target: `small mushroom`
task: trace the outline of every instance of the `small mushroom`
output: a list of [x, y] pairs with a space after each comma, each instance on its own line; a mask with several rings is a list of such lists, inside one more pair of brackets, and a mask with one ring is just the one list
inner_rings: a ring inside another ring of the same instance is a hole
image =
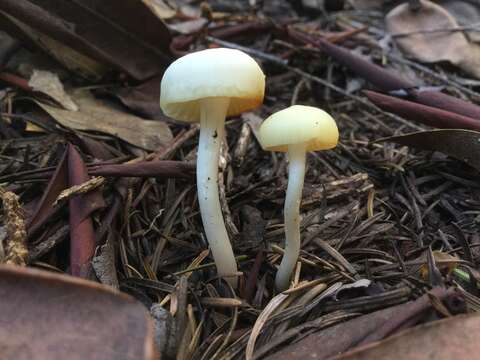
[[219, 276], [223, 277], [234, 287], [237, 283], [237, 266], [225, 226], [218, 195], [218, 166], [220, 145], [224, 137], [225, 117], [239, 114], [257, 107], [263, 103], [265, 83], [265, 76], [257, 63], [248, 55], [238, 50], [218, 48], [194, 52], [178, 59], [171, 64], [164, 73], [161, 83], [160, 107], [166, 115], [175, 119], [188, 122], [200, 122], [200, 135], [197, 160], [197, 187], [200, 210], [205, 233], [213, 255]]
[[286, 235], [285, 250], [275, 281], [276, 288], [280, 291], [284, 291], [289, 287], [290, 279], [299, 255], [300, 247], [300, 216], [299, 212], [305, 173], [306, 152], [329, 149], [333, 148], [337, 145], [339, 136], [338, 129], [333, 118], [323, 110], [308, 106], [296, 105], [280, 111], [272, 115], [263, 122], [259, 131], [259, 140], [263, 148], [270, 151], [286, 152], [289, 160], [288, 175], [288, 184], [284, 209], [285, 237]]

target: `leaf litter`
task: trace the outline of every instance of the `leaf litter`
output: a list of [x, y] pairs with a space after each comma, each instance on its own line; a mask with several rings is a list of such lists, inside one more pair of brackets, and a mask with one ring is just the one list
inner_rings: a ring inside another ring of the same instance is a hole
[[[41, 358], [63, 358], [62, 348], [37, 349], [38, 343], [53, 341], [60, 330], [83, 343], [82, 327], [92, 326], [95, 342], [102, 344], [104, 333], [112, 333], [139, 358], [148, 358], [153, 342], [164, 358], [194, 359], [329, 358], [336, 356], [388, 359], [408, 350], [454, 356], [477, 345], [463, 331], [474, 332], [479, 301], [478, 168], [475, 155], [478, 144], [479, 84], [468, 67], [472, 29], [459, 19], [452, 29], [431, 33], [445, 40], [421, 46], [443, 45], [461, 35], [464, 48], [452, 62], [465, 72], [436, 61], [427, 65], [404, 56], [418, 50], [418, 40], [428, 38], [432, 29], [420, 27], [412, 11], [432, 11], [430, 2], [410, 2], [402, 19], [416, 33], [399, 35], [388, 23], [393, 6], [373, 1], [354, 1], [355, 8], [304, 1], [297, 4], [276, 0], [275, 4], [213, 1], [201, 3], [159, 1], [123, 2], [115, 12], [104, 12], [112, 6], [109, 0], [98, 2], [7, 1], [0, 6], [4, 29], [13, 40], [4, 43], [5, 65], [1, 70], [0, 181], [3, 189], [17, 198], [14, 208], [3, 199], [2, 225], [6, 235], [0, 237], [6, 258], [16, 244], [27, 245], [21, 256], [28, 268], [0, 268], [5, 296], [1, 300], [17, 330], [26, 324], [43, 337], [29, 336], [27, 344]], [[241, 274], [238, 294], [218, 277], [203, 234], [196, 196], [194, 174], [198, 127], [173, 122], [162, 114], [158, 103], [160, 76], [171, 59], [187, 52], [214, 46], [238, 48], [255, 57], [267, 75], [267, 95], [262, 108], [227, 121], [227, 145], [222, 155], [222, 207]], [[287, 161], [283, 155], [263, 152], [256, 138], [257, 126], [271, 113], [296, 103], [318, 106], [330, 112], [338, 122], [342, 139], [337, 149], [309, 155], [301, 212], [302, 248], [291, 289], [276, 293], [273, 280], [283, 252], [283, 210]], [[42, 314], [21, 323], [13, 300], [17, 295], [29, 303], [22, 308]], [[84, 350], [100, 354], [110, 347], [89, 346], [75, 350], [74, 355], [85, 359]], [[70, 302], [62, 295], [52, 304], [52, 290], [57, 294], [80, 294]], [[119, 289], [122, 294], [98, 288], [94, 281]], [[92, 281], [74, 280], [54, 272], [77, 275]], [[18, 358], [18, 349], [13, 347], [5, 358]], [[119, 358], [115, 348], [106, 358]], [[48, 316], [64, 320], [53, 325]], [[149, 311], [155, 327], [143, 312]], [[20, 2], [28, 11], [20, 13]], [[24, 72], [27, 63], [34, 71]]]

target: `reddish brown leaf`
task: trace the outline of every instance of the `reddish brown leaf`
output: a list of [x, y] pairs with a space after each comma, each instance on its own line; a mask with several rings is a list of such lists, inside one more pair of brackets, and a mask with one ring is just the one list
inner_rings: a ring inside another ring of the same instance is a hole
[[445, 110], [476, 119], [480, 119], [480, 107], [474, 104], [437, 91], [415, 91], [415, 90], [411, 92], [411, 99], [416, 102], [432, 107]]
[[370, 101], [384, 110], [391, 112], [410, 120], [419, 122], [433, 127], [444, 128], [480, 130], [480, 121], [472, 118], [447, 111], [401, 99], [371, 91], [364, 91]]
[[368, 360], [372, 359], [381, 360], [417, 360], [432, 359], [439, 360], [462, 359], [474, 359], [480, 351], [480, 343], [477, 335], [480, 330], [480, 316], [472, 314], [470, 315], [461, 315], [416, 327], [380, 342], [369, 345], [357, 350], [334, 358], [337, 360]]
[[95, 176], [131, 177], [170, 177], [193, 178], [195, 173], [195, 164], [178, 161], [170, 161], [167, 160], [163, 161], [146, 161], [134, 163], [121, 164], [103, 165], [94, 168], [89, 171], [90, 175]]
[[378, 141], [390, 141], [398, 143], [402, 145], [409, 146], [425, 150], [435, 151], [439, 151], [452, 157], [465, 162], [480, 171], [480, 158], [478, 155], [480, 152], [480, 132], [458, 129], [443, 129], [441, 130], [422, 131], [404, 135], [396, 136], [381, 139]]
[[337, 61], [354, 71], [361, 77], [365, 79], [383, 91], [388, 91], [413, 87], [414, 85], [391, 72], [375, 64], [365, 60], [361, 56], [354, 54], [347, 49], [329, 42], [323, 39], [316, 39], [309, 35], [296, 30], [290, 27], [288, 30], [290, 36], [299, 41], [316, 46], [325, 52]]
[[394, 90], [406, 89], [412, 100], [419, 103], [477, 119], [480, 119], [480, 107], [474, 104], [454, 97], [437, 91], [421, 91], [415, 90], [415, 84], [403, 79], [392, 72], [380, 66], [366, 60], [360, 56], [343, 47], [333, 44], [323, 39], [317, 39], [293, 29], [289, 29], [289, 35], [299, 41], [313, 45], [321, 49], [337, 61], [356, 73], [379, 89], [386, 92]]
[[[308, 360], [317, 360], [326, 359], [362, 344], [366, 344], [383, 339], [400, 330], [414, 326], [426, 318], [435, 314], [427, 294], [414, 301], [380, 310], [331, 327], [317, 333], [310, 335], [267, 358], [271, 360], [293, 360], [297, 359]], [[432, 295], [443, 301], [450, 301], [458, 298], [454, 291], [437, 288], [431, 291]]]
[[153, 340], [153, 327], [143, 305], [133, 299], [110, 288], [76, 278], [33, 269], [2, 265], [0, 271], [0, 323], [9, 325], [0, 327], [0, 339], [1, 359], [6, 360], [21, 359], [40, 360], [89, 359], [116, 360], [129, 359], [152, 360], [156, 358]]
[[[75, 196], [69, 200], [70, 248], [70, 258], [71, 274], [76, 276], [87, 277], [90, 275], [91, 267], [91, 260], [94, 255], [96, 244], [95, 233], [90, 215], [94, 211], [105, 206], [103, 198], [97, 189], [86, 194]], [[73, 145], [69, 144], [68, 151], [68, 162], [69, 186], [79, 185], [89, 180], [87, 169], [80, 155]]]
[[53, 215], [56, 209], [52, 206], [58, 196], [63, 190], [67, 188], [68, 179], [67, 166], [67, 151], [66, 149], [59, 163], [56, 168], [54, 173], [32, 216], [27, 223], [28, 236], [30, 237]]

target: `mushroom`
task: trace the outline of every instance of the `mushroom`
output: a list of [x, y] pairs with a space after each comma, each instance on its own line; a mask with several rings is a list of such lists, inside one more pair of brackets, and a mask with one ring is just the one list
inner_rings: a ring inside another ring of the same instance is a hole
[[305, 173], [306, 152], [329, 149], [333, 148], [337, 145], [339, 136], [338, 129], [334, 120], [329, 114], [322, 110], [314, 107], [300, 105], [296, 105], [275, 113], [264, 121], [259, 130], [259, 140], [264, 150], [286, 152], [289, 160], [288, 175], [288, 184], [284, 209], [285, 237], [285, 251], [275, 279], [276, 288], [280, 291], [284, 291], [289, 287], [291, 275], [299, 255], [300, 247], [300, 216], [299, 212]]
[[219, 275], [235, 287], [237, 283], [237, 268], [231, 244], [229, 240], [221, 210], [218, 192], [218, 168], [220, 144], [224, 137], [224, 125], [226, 117], [236, 115], [260, 106], [263, 101], [265, 85], [265, 77], [261, 69], [254, 59], [239, 50], [217, 48], [195, 52], [182, 57], [173, 62], [164, 73], [161, 84], [160, 107], [166, 115], [175, 119], [187, 122], [200, 122], [200, 135], [197, 159], [197, 187], [200, 210], [204, 229]]

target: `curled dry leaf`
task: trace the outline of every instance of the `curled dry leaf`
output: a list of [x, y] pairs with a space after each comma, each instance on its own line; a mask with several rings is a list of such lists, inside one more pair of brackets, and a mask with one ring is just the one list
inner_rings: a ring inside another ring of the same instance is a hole
[[47, 359], [51, 360], [64, 359], [112, 359], [119, 360], [126, 359], [153, 360], [155, 356], [153, 337], [153, 326], [143, 305], [126, 295], [104, 286], [75, 278], [34, 269], [0, 265], [0, 323], [9, 325], [0, 327], [0, 342], [1, 356], [2, 360], [19, 359]]
[[366, 359], [387, 360], [391, 359], [400, 360], [413, 360], [434, 359], [438, 360], [461, 359], [471, 359], [475, 358], [474, 354], [480, 352], [480, 343], [477, 338], [477, 335], [480, 330], [480, 316], [472, 314], [473, 315], [460, 315], [447, 319], [419, 326], [382, 341], [334, 358], [337, 360], [361, 360]]
[[465, 162], [476, 169], [480, 171], [480, 158], [478, 155], [480, 152], [480, 132], [460, 129], [441, 129], [435, 130], [416, 132], [404, 135], [389, 137], [377, 140], [381, 142], [390, 141], [424, 150], [439, 151], [452, 157]]
[[36, 103], [58, 122], [62, 125], [69, 128], [80, 130], [98, 131], [115, 136], [131, 144], [147, 150], [154, 150], [163, 145], [171, 141], [173, 137], [168, 125], [163, 122], [145, 120], [136, 116], [123, 112], [107, 102], [95, 98], [88, 91], [76, 91], [71, 94], [72, 98], [79, 107], [79, 111], [69, 111], [55, 107], [39, 102]]
[[480, 47], [474, 43], [470, 43], [464, 33], [460, 31], [452, 31], [452, 29], [458, 28], [458, 24], [453, 16], [441, 6], [426, 0], [421, 0], [421, 8], [413, 12], [407, 2], [396, 7], [387, 15], [386, 20], [387, 29], [395, 39], [399, 47], [408, 54], [423, 62], [432, 62], [447, 61], [459, 67], [470, 75], [480, 78]]

